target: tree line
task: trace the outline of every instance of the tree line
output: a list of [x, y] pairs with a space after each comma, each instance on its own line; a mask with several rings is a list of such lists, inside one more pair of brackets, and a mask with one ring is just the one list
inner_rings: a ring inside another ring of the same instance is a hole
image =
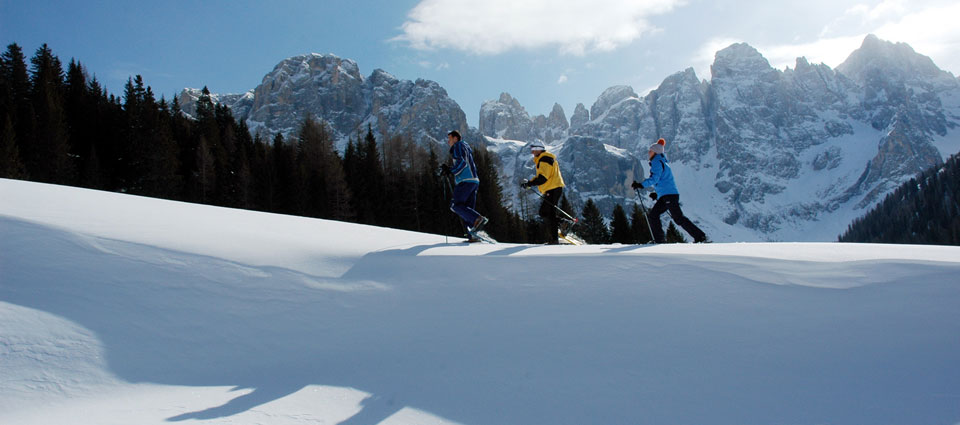
[[[61, 61], [46, 44], [38, 48], [28, 64], [21, 48], [14, 42], [0, 56], [0, 177], [66, 185], [196, 203], [337, 220], [439, 234], [462, 236], [465, 230], [449, 208], [450, 189], [436, 173], [440, 163], [448, 159], [445, 147], [427, 149], [404, 135], [393, 135], [380, 142], [369, 127], [351, 137], [342, 155], [336, 150], [330, 128], [324, 123], [307, 117], [292, 138], [277, 134], [269, 141], [251, 133], [243, 120], [236, 120], [227, 106], [212, 102], [209, 90], [204, 87], [193, 118], [182, 112], [176, 95], [171, 101], [156, 96], [139, 75], [129, 78], [120, 97], [110, 93], [78, 61], [71, 59], [64, 72]], [[500, 242], [537, 243], [546, 241], [545, 229], [537, 216], [521, 217], [504, 206], [497, 157], [474, 145], [475, 160], [481, 181], [476, 208], [491, 220], [486, 230]], [[629, 223], [622, 207], [617, 205], [609, 227], [592, 200], [587, 202], [581, 213], [583, 218], [574, 230], [590, 243], [644, 243], [650, 240], [645, 217], [635, 205]], [[675, 227], [667, 232], [669, 241], [683, 241]], [[564, 197], [562, 208], [573, 211]]]
[[943, 164], [926, 170], [902, 185], [891, 193], [873, 209], [862, 217], [855, 220], [839, 238], [840, 242], [960, 245], [960, 155], [954, 155]]

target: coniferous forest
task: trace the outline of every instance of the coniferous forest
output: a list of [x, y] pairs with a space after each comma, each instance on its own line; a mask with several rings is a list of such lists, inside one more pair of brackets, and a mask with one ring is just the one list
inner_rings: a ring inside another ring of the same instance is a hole
[[[447, 151], [428, 151], [401, 135], [393, 135], [380, 143], [369, 128], [357, 134], [341, 156], [325, 124], [307, 118], [292, 139], [276, 134], [270, 141], [252, 135], [243, 121], [236, 120], [227, 107], [213, 103], [205, 87], [193, 119], [181, 113], [177, 98], [159, 100], [139, 75], [128, 80], [121, 96], [109, 94], [79, 61], [71, 60], [64, 71], [62, 63], [47, 45], [42, 45], [28, 61], [18, 44], [10, 44], [0, 57], [0, 177], [83, 187], [180, 201], [355, 222], [438, 234], [463, 235], [463, 227], [448, 207], [449, 194], [435, 172], [448, 157]], [[498, 183], [495, 159], [483, 149], [475, 149], [475, 159], [482, 182], [478, 195], [477, 209], [491, 219], [486, 231], [501, 241], [537, 242], [539, 222], [526, 223], [503, 206], [501, 189]]]
[[960, 155], [954, 155], [942, 165], [929, 169], [902, 185], [888, 196], [866, 215], [854, 221], [838, 239], [842, 242], [960, 245]]
[[[449, 160], [446, 149], [428, 150], [403, 135], [392, 135], [379, 142], [369, 127], [352, 137], [343, 153], [338, 152], [326, 124], [307, 118], [292, 138], [277, 134], [268, 140], [251, 133], [242, 120], [236, 120], [227, 106], [213, 103], [205, 87], [193, 118], [181, 112], [177, 97], [169, 100], [156, 96], [139, 75], [129, 78], [121, 95], [109, 94], [81, 63], [72, 59], [66, 67], [45, 43], [28, 60], [21, 47], [13, 43], [0, 56], [0, 177], [83, 187], [188, 202], [345, 221], [461, 237], [465, 229], [448, 207], [450, 190], [436, 174], [440, 164]], [[854, 221], [838, 240], [848, 242], [960, 244], [960, 161], [956, 155], [940, 167], [926, 171], [892, 193], [868, 214]], [[539, 217], [521, 217], [504, 206], [496, 157], [475, 146], [474, 153], [481, 181], [476, 209], [491, 219], [486, 231], [503, 242], [540, 243], [547, 239]], [[629, 215], [618, 205], [609, 224], [589, 199], [581, 212], [581, 220], [574, 230], [590, 243], [645, 243], [651, 240], [644, 216], [636, 205]], [[685, 242], [682, 234], [672, 226], [667, 232], [668, 242]], [[565, 197], [561, 207], [574, 213]]]

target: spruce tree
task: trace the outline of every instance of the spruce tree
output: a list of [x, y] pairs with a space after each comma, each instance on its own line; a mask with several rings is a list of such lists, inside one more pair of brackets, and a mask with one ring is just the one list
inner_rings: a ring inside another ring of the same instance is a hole
[[70, 144], [70, 154], [73, 159], [75, 168], [81, 182], [87, 174], [84, 168], [91, 161], [87, 157], [93, 149], [93, 143], [96, 137], [96, 110], [93, 106], [95, 101], [91, 96], [86, 74], [81, 64], [75, 60], [71, 60], [68, 68], [65, 86], [65, 98], [64, 107], [67, 120]]
[[182, 190], [183, 179], [179, 173], [180, 168], [179, 159], [179, 148], [174, 138], [172, 124], [166, 102], [161, 99], [160, 105], [154, 103], [149, 86], [145, 104], [150, 108], [144, 112], [146, 122], [145, 129], [152, 129], [148, 135], [144, 135], [150, 144], [147, 159], [146, 178], [144, 184], [145, 192], [154, 196], [169, 199], [177, 199]]
[[638, 204], [634, 204], [631, 214], [631, 232], [634, 242], [640, 244], [646, 244], [652, 242], [653, 238], [650, 232], [647, 220], [648, 219]]
[[608, 243], [610, 238], [609, 231], [598, 208], [592, 199], [588, 199], [584, 206], [581, 214], [582, 218], [578, 226], [577, 234], [583, 238], [587, 243], [594, 244], [603, 244]]
[[511, 226], [514, 214], [505, 208], [503, 202], [502, 188], [500, 184], [499, 174], [497, 170], [499, 165], [498, 158], [490, 154], [483, 146], [471, 146], [480, 182], [477, 195], [477, 211], [482, 215], [488, 218], [489, 222], [485, 228], [486, 232], [496, 239], [503, 241], [514, 241], [518, 239], [519, 229]]
[[384, 203], [385, 193], [383, 168], [377, 142], [370, 126], [362, 142], [358, 143], [358, 153], [354, 178], [356, 179], [354, 192], [355, 200], [355, 210], [359, 223], [379, 225], [380, 220], [390, 206]]
[[619, 203], [614, 207], [611, 225], [611, 243], [632, 244], [636, 242], [631, 231], [630, 225], [623, 208]]
[[31, 83], [31, 95], [36, 116], [36, 131], [35, 138], [24, 153], [26, 165], [35, 179], [42, 182], [69, 184], [74, 180], [73, 163], [69, 156], [68, 132], [63, 99], [63, 85], [64, 75], [60, 61], [45, 43], [37, 51], [31, 62], [32, 66]]
[[13, 43], [7, 46], [7, 50], [0, 56], [0, 72], [3, 76], [5, 89], [0, 103], [12, 122], [14, 138], [25, 169], [27, 166], [25, 157], [26, 151], [31, 148], [36, 125], [33, 104], [31, 100], [31, 86], [25, 57], [19, 45]]
[[284, 143], [283, 135], [278, 132], [273, 141], [273, 166], [276, 177], [276, 185], [275, 198], [273, 202], [275, 206], [274, 211], [285, 214], [300, 214], [299, 194], [301, 193], [299, 186], [299, 173], [297, 172], [296, 155], [295, 151]]
[[420, 195], [418, 205], [418, 214], [420, 226], [419, 231], [455, 236], [463, 234], [463, 227], [459, 224], [459, 220], [449, 207], [451, 193], [437, 172], [440, 166], [440, 161], [435, 150], [431, 149], [428, 155], [428, 159], [419, 171], [420, 177]]
[[683, 235], [674, 224], [671, 220], [665, 235], [665, 243], [686, 243], [687, 241]]
[[27, 175], [26, 170], [20, 157], [19, 150], [17, 146], [12, 122], [6, 114], [3, 118], [3, 122], [0, 133], [0, 178], [19, 179], [26, 179]]
[[263, 139], [261, 135], [257, 134], [254, 140], [250, 163], [252, 190], [252, 203], [251, 208], [263, 211], [274, 211], [273, 199], [276, 188], [276, 176], [275, 169], [272, 165], [272, 151]]

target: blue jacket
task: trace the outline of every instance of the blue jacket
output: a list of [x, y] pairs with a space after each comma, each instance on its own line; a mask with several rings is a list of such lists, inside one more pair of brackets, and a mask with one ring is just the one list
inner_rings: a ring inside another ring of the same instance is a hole
[[643, 187], [653, 187], [659, 196], [676, 194], [679, 195], [670, 166], [667, 165], [668, 161], [663, 154], [656, 154], [650, 162], [650, 177], [642, 182]]
[[453, 164], [451, 171], [455, 178], [455, 184], [459, 184], [465, 182], [471, 182], [479, 184], [479, 180], [477, 171], [470, 146], [465, 142], [461, 140], [450, 147], [450, 154], [453, 159]]

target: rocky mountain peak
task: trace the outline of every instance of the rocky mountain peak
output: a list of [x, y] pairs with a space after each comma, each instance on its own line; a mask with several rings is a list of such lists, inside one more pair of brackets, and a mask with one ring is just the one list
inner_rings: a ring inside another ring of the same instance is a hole
[[561, 106], [557, 103], [555, 103], [547, 119], [547, 123], [549, 126], [559, 128], [563, 130], [567, 130], [570, 126], [566, 118], [565, 112]]
[[570, 128], [575, 129], [580, 127], [586, 123], [590, 121], [590, 113], [583, 103], [578, 103], [575, 108], [574, 112], [570, 119]]
[[714, 62], [711, 66], [711, 71], [713, 79], [722, 78], [741, 78], [747, 76], [760, 74], [775, 71], [761, 53], [753, 47], [745, 43], [736, 43], [716, 53]]
[[633, 89], [632, 87], [624, 85], [609, 87], [601, 94], [592, 106], [590, 110], [590, 115], [592, 119], [597, 119], [605, 113], [612, 106], [624, 100], [632, 98], [640, 99], [639, 97]]
[[375, 69], [371, 75], [368, 80], [372, 86], [392, 85], [398, 83], [400, 80], [388, 72], [381, 69]]
[[895, 83], [905, 83], [909, 85], [926, 84], [933, 84], [939, 89], [956, 87], [956, 79], [951, 74], [938, 68], [931, 58], [915, 52], [913, 48], [905, 43], [895, 43], [879, 39], [876, 35], [871, 34], [866, 36], [860, 48], [855, 51], [836, 69], [860, 84], [875, 83], [879, 80]]
[[501, 104], [507, 105], [513, 108], [520, 110], [524, 109], [517, 99], [513, 98], [508, 92], [502, 92], [497, 102]]

